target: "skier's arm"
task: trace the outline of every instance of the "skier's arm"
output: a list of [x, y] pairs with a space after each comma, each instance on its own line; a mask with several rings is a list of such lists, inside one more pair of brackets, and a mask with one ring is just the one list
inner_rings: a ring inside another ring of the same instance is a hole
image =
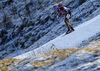
[[59, 16], [57, 17], [61, 17], [61, 15], [63, 14], [59, 13], [58, 9], [59, 8], [54, 6], [53, 8], [54, 12], [55, 13]]
[[58, 12], [60, 11], [56, 10], [55, 12], [57, 16], [58, 14], [58, 17], [61, 17], [62, 14]]

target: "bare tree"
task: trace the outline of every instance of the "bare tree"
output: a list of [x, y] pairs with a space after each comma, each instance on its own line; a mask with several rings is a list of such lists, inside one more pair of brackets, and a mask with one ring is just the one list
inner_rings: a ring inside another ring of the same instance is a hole
[[7, 18], [3, 8], [1, 4], [0, 5], [0, 6], [4, 14], [5, 20], [6, 22], [7, 20]]

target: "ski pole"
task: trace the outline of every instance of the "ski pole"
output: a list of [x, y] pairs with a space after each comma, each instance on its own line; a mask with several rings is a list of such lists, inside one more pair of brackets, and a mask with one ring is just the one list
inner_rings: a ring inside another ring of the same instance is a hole
[[79, 12], [81, 21], [81, 23], [83, 23], [82, 19], [81, 12], [79, 8], [79, 4], [78, 0], [76, 0]]

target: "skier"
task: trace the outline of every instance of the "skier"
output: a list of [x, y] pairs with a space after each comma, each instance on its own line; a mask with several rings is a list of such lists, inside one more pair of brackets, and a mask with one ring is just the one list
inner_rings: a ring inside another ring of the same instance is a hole
[[69, 8], [65, 7], [60, 4], [57, 6], [53, 6], [53, 10], [54, 8], [55, 12], [58, 12], [60, 14], [57, 16], [61, 17], [61, 15], [65, 15], [65, 20], [64, 20], [68, 28], [68, 32], [67, 30], [66, 34], [73, 32], [71, 31], [74, 31], [74, 29], [69, 22], [69, 20], [71, 17], [71, 12]]

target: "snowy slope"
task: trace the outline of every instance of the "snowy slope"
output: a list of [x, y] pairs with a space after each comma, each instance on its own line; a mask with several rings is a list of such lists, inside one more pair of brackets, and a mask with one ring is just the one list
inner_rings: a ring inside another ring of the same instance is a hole
[[[32, 56], [31, 58], [19, 59], [11, 58], [5, 59], [0, 61], [0, 70], [3, 71], [100, 71], [100, 39], [98, 39], [91, 42], [87, 42], [89, 43], [81, 48], [77, 48], [65, 49], [58, 49], [54, 50], [44, 53], [40, 54], [36, 56]], [[100, 34], [99, 36], [96, 36], [100, 38]]]
[[[53, 1], [56, 1], [54, 0], [1, 0], [0, 3], [4, 9], [5, 13], [7, 16], [8, 19], [9, 17], [10, 22], [7, 23], [4, 22], [4, 15], [1, 9], [0, 10], [0, 23], [1, 23], [5, 23], [5, 25], [3, 24], [2, 25], [0, 24], [0, 33], [3, 35], [0, 35], [0, 59], [4, 59], [9, 57], [15, 57], [16, 55], [16, 53], [12, 43], [12, 40], [9, 38], [12, 33], [13, 39], [14, 41], [16, 46], [19, 53], [20, 54], [22, 54], [29, 51], [34, 49], [37, 48], [37, 44], [38, 42], [40, 46], [46, 43], [55, 38], [64, 33], [67, 29], [65, 25], [66, 24], [61, 21], [64, 20], [64, 16], [63, 15], [60, 19], [54, 12], [54, 10], [52, 10], [52, 6], [57, 3]], [[100, 14], [100, 1], [98, 0], [79, 0], [81, 15], [82, 13], [83, 22], [87, 21], [96, 16], [99, 14]], [[62, 5], [70, 8], [72, 12], [72, 15], [70, 21], [71, 25], [74, 27], [80, 24], [81, 24], [80, 17], [78, 10], [76, 1], [74, 0], [63, 0], [66, 1], [62, 3]], [[36, 1], [40, 1], [44, 4], [38, 5], [40, 4]], [[45, 9], [43, 8], [46, 7]], [[20, 16], [21, 14], [21, 18]]]
[[[100, 15], [99, 15], [94, 18], [82, 24], [75, 28], [75, 31], [68, 35], [64, 36], [63, 35], [65, 34], [63, 34], [55, 39], [50, 41], [50, 42], [47, 43], [40, 47], [36, 49], [26, 53], [18, 56], [13, 58], [21, 59], [28, 58], [29, 58], [35, 55], [37, 55], [41, 53], [47, 52], [55, 49], [59, 49], [70, 48], [75, 48], [81, 46], [80, 44], [82, 44], [82, 42], [87, 41], [88, 43], [89, 39], [90, 38], [94, 36], [98, 33], [100, 33]], [[64, 23], [63, 21], [62, 23]]]

